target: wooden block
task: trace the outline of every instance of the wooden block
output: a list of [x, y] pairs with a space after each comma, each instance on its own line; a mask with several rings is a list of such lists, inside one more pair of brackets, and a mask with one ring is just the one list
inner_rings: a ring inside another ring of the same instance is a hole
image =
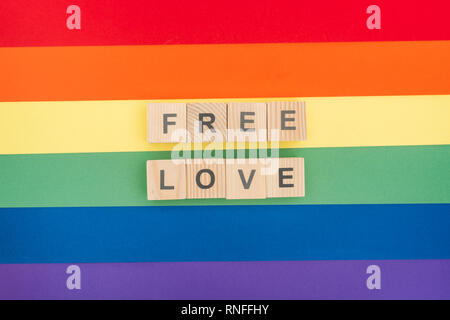
[[187, 103], [187, 127], [192, 142], [225, 142], [225, 137], [227, 125], [227, 105], [224, 103]]
[[[225, 165], [223, 159], [218, 160], [212, 159], [206, 161], [201, 159], [199, 160], [188, 160], [186, 165], [187, 187], [187, 198], [191, 199], [206, 198], [225, 198]], [[207, 163], [207, 161], [214, 162], [212, 163]]]
[[265, 177], [261, 173], [261, 164], [255, 159], [251, 159], [257, 163], [252, 163], [250, 159], [245, 159], [243, 163], [239, 163], [237, 159], [227, 159], [226, 164], [226, 188], [227, 190], [226, 199], [261, 199], [266, 198], [266, 182]]
[[[305, 102], [295, 101], [272, 101], [267, 103], [268, 131], [268, 135], [269, 141], [299, 141], [306, 140], [306, 117]], [[275, 130], [279, 132], [279, 137], [277, 140], [277, 134], [272, 131]]]
[[186, 126], [186, 103], [149, 103], [147, 107], [147, 127], [148, 143], [169, 143], [186, 142], [187, 137]]
[[246, 141], [267, 141], [267, 126], [266, 115], [267, 109], [265, 103], [256, 103], [234, 102], [228, 104], [228, 123], [227, 140], [228, 142], [233, 141], [239, 142]]
[[267, 186], [267, 193], [268, 197], [305, 197], [304, 168], [304, 158], [279, 158], [279, 167], [274, 174], [266, 176]]
[[186, 167], [185, 160], [176, 160], [177, 164], [172, 160], [149, 160], [147, 163], [147, 186], [148, 200], [161, 200], [184, 199], [186, 198]]

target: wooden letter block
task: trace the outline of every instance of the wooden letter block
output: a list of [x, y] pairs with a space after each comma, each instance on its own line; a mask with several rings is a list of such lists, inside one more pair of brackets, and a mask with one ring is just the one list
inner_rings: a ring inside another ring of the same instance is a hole
[[169, 143], [186, 142], [187, 133], [186, 130], [186, 103], [149, 103], [147, 109], [147, 127], [148, 143]]
[[176, 160], [177, 163], [171, 160], [149, 160], [147, 163], [147, 186], [148, 200], [161, 200], [184, 199], [186, 198], [186, 167], [185, 160]]
[[[261, 166], [259, 162], [251, 163], [251, 159], [245, 159], [245, 163], [239, 163], [237, 159], [227, 159], [226, 166], [226, 172], [227, 180], [226, 178], [227, 199], [261, 199], [266, 198], [266, 178], [261, 173]], [[253, 161], [257, 161], [257, 159], [252, 159]]]
[[267, 109], [265, 103], [257, 103], [233, 102], [228, 105], [228, 133], [227, 141], [234, 141], [238, 142], [249, 141], [253, 142], [260, 141], [267, 141], [267, 126], [266, 115]]
[[208, 160], [213, 163], [207, 163], [208, 159], [204, 160], [205, 159], [195, 160], [192, 159], [187, 162], [186, 168], [187, 184], [187, 198], [191, 199], [206, 198], [225, 198], [225, 165], [222, 158], [218, 164], [218, 160], [212, 159]]
[[268, 127], [268, 133], [269, 141], [299, 141], [306, 140], [306, 116], [305, 103], [297, 101], [273, 101], [268, 103], [267, 107]]
[[279, 167], [274, 174], [266, 176], [268, 197], [305, 197], [304, 169], [304, 158], [279, 158]]
[[187, 103], [187, 126], [192, 142], [225, 142], [225, 137], [227, 125], [227, 105], [224, 103]]

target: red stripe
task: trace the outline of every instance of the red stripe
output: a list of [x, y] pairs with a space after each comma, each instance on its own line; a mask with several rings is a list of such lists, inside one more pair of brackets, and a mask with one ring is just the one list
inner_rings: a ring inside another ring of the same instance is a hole
[[[339, 1], [333, 0], [231, 0], [223, 1], [201, 0], [74, 0], [0, 0], [0, 46], [46, 46], [91, 45], [164, 44], [307, 42], [339, 41], [450, 40], [450, 27], [448, 15], [450, 14], [450, 1], [446, 0], [378, 0], [374, 1], [354, 0]], [[81, 9], [81, 30], [68, 30], [66, 26], [66, 8], [72, 4], [77, 4]], [[381, 30], [368, 30], [366, 26], [367, 17], [366, 8], [372, 4], [377, 4], [381, 9]]]

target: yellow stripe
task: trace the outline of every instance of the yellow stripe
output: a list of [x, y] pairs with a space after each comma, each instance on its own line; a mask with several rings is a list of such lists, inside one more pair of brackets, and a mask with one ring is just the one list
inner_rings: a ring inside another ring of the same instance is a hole
[[[57, 153], [141, 151], [171, 150], [174, 144], [150, 144], [146, 142], [146, 106], [149, 101], [143, 100], [125, 100], [121, 101], [6, 102], [0, 103], [0, 154]], [[317, 98], [288, 98], [288, 100], [300, 99], [307, 102], [307, 140], [300, 142], [282, 142], [279, 147], [286, 148], [318, 147], [370, 146], [450, 144], [450, 95], [430, 96], [392, 96]], [[252, 101], [285, 100], [287, 99], [265, 99], [235, 99], [235, 101]], [[210, 99], [208, 101], [222, 102], [234, 100]], [[183, 102], [200, 101], [205, 100], [182, 100]]]

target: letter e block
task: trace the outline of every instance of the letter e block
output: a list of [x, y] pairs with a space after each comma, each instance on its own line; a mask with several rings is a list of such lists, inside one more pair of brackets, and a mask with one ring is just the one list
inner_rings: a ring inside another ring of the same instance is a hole
[[192, 142], [224, 142], [227, 126], [227, 105], [224, 103], [187, 103], [187, 126]]
[[148, 143], [172, 143], [185, 142], [187, 141], [186, 122], [186, 103], [149, 103], [147, 109], [147, 127]]
[[266, 176], [268, 197], [305, 197], [304, 169], [304, 158], [279, 158], [279, 167], [274, 174]]
[[[225, 165], [223, 160], [211, 159], [202, 159], [194, 160], [192, 159], [187, 161], [186, 167], [187, 185], [187, 198], [191, 199], [220, 198], [225, 198]], [[208, 160], [212, 163], [207, 163]]]
[[258, 161], [258, 159], [226, 159], [226, 179], [227, 199], [262, 199], [266, 198], [266, 179], [261, 172], [261, 165]]
[[176, 160], [177, 162], [170, 160], [149, 160], [147, 163], [147, 186], [148, 200], [161, 200], [184, 199], [186, 198], [186, 167], [185, 160]]
[[227, 142], [233, 141], [240, 142], [248, 141], [252, 142], [261, 141], [267, 141], [267, 125], [266, 116], [267, 108], [265, 103], [256, 103], [234, 102], [228, 105], [228, 133]]
[[272, 101], [267, 104], [268, 132], [269, 141], [299, 141], [306, 140], [306, 111], [305, 102], [295, 101]]

